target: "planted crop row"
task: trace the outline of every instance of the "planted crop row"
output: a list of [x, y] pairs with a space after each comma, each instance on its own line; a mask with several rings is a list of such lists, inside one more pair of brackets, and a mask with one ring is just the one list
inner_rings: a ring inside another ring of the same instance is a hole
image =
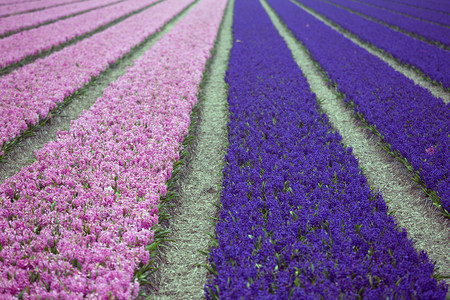
[[308, 49], [313, 59], [317, 61], [343, 98], [345, 102], [352, 106], [356, 115], [361, 119], [388, 144], [386, 150], [403, 161], [410, 170], [415, 172], [414, 180], [426, 186], [425, 191], [431, 195], [433, 202], [443, 210], [444, 215], [449, 216], [450, 206], [450, 161], [449, 156], [450, 142], [448, 138], [450, 114], [449, 105], [444, 103], [442, 99], [433, 97], [429, 91], [419, 86], [415, 85], [413, 81], [393, 69], [387, 64], [350, 41], [288, 0], [282, 1], [268, 0], [269, 3], [298, 40]]
[[38, 1], [40, 0], [0, 0], [0, 5], [6, 5], [22, 3], [27, 2]]
[[49, 143], [36, 153], [37, 160], [0, 185], [0, 258], [0, 273], [3, 280], [0, 291], [3, 296], [79, 299], [87, 297], [102, 299], [128, 299], [136, 296], [139, 290], [139, 280], [145, 279], [145, 272], [149, 267], [149, 249], [153, 250], [154, 227], [158, 222], [159, 198], [166, 193], [166, 182], [171, 176], [173, 165], [179, 158], [180, 144], [187, 133], [192, 109], [197, 101], [197, 95], [206, 62], [212, 49], [225, 6], [226, 1], [203, 0], [167, 34], [163, 37], [115, 82], [110, 85], [92, 107], [73, 122], [69, 131], [59, 132], [56, 141]]
[[438, 3], [429, 1], [413, 0], [396, 0], [395, 2], [401, 3], [405, 5], [407, 5], [411, 7], [415, 7], [426, 10], [430, 10], [444, 14], [450, 15], [450, 6], [446, 1]]
[[370, 4], [398, 12], [421, 19], [430, 21], [444, 25], [450, 26], [450, 20], [449, 16], [443, 14], [435, 11], [426, 10], [409, 6], [406, 6], [402, 4], [385, 0], [361, 0], [361, 2], [369, 3]]
[[450, 46], [450, 28], [446, 28], [438, 25], [418, 20], [404, 16], [403, 15], [387, 11], [376, 7], [370, 6], [350, 0], [329, 0], [329, 2], [338, 4], [344, 7], [378, 20], [390, 25], [395, 26], [403, 30], [425, 38], [431, 41], [438, 42], [446, 47]]
[[444, 88], [450, 89], [450, 52], [443, 49], [420, 40], [415, 39], [375, 22], [366, 19], [362, 17], [349, 12], [342, 8], [337, 7], [326, 2], [310, 0], [297, 0], [301, 3], [327, 18], [355, 35], [360, 39], [377, 47], [392, 55], [396, 59], [400, 62], [415, 67], [436, 82], [442, 84]]
[[67, 42], [95, 30], [112, 22], [144, 8], [156, 2], [157, 0], [131, 0], [96, 10], [77, 16], [44, 26], [36, 28], [6, 37], [0, 40], [0, 51], [5, 54], [0, 57], [0, 69], [9, 65], [18, 63], [27, 57], [37, 55]]
[[63, 5], [69, 3], [81, 1], [87, 1], [85, 0], [44, 0], [40, 1], [26, 2], [17, 3], [6, 5], [1, 7], [0, 13], [0, 17], [32, 11], [42, 9], [44, 9], [48, 7], [52, 7], [58, 5]]
[[340, 135], [332, 130], [326, 115], [321, 112], [315, 97], [288, 49], [258, 1], [236, 0], [233, 27], [234, 42], [231, 51], [226, 80], [229, 86], [229, 146], [225, 161], [220, 217], [216, 229], [216, 240], [210, 252], [210, 261], [215, 277], [204, 287], [208, 298], [233, 299], [347, 299], [421, 298], [434, 299], [445, 297], [447, 287], [432, 277], [434, 267], [424, 252], [417, 253], [405, 231], [397, 229], [394, 220], [389, 216], [382, 195], [372, 192], [351, 151], [342, 145]]
[[117, 60], [124, 56], [134, 47], [142, 42], [190, 4], [194, 0], [167, 0], [127, 19], [74, 45], [65, 48], [49, 56], [16, 70], [9, 74], [0, 78], [0, 98], [4, 99], [0, 108], [0, 143], [1, 147], [0, 155], [4, 155], [4, 149], [24, 132], [47, 118], [50, 112], [71, 95], [88, 83]]
[[86, 11], [117, 2], [119, 0], [94, 0], [92, 1], [87, 1], [61, 6], [24, 14], [15, 15], [3, 18], [0, 18], [0, 36], [9, 35], [20, 30], [32, 27], [68, 16]]

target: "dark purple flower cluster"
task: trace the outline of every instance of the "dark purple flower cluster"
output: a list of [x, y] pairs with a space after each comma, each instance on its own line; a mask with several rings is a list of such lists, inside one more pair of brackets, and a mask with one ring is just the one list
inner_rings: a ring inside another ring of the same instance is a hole
[[404, 64], [408, 64], [415, 67], [435, 81], [443, 84], [444, 88], [450, 89], [450, 52], [443, 49], [420, 40], [415, 39], [378, 23], [371, 21], [323, 1], [307, 0], [297, 0], [316, 11], [345, 29], [358, 36], [361, 40], [369, 43], [387, 52]]
[[[437, 192], [441, 198], [441, 203], [443, 208], [450, 212], [450, 142], [448, 136], [450, 129], [450, 104], [445, 104], [442, 99], [433, 97], [428, 90], [414, 84], [414, 82], [392, 68], [385, 62], [370, 54], [312, 16], [288, 0], [281, 1], [267, 0], [292, 32], [296, 38], [302, 42], [310, 52], [311, 56], [316, 60], [336, 86], [338, 91], [344, 94], [344, 101], [354, 103], [356, 113], [363, 115], [366, 121], [377, 129], [382, 135], [393, 151], [397, 151], [410, 162], [413, 168], [418, 171], [427, 188]], [[435, 150], [431, 156], [427, 150], [431, 145]]]
[[396, 0], [395, 2], [410, 6], [411, 7], [416, 7], [421, 9], [434, 11], [436, 12], [440, 12], [443, 14], [450, 14], [450, 6], [449, 2], [445, 1], [434, 1], [412, 0]]
[[365, 5], [365, 4], [349, 0], [330, 0], [330, 2], [338, 4], [362, 14], [400, 28], [401, 29], [423, 37], [429, 40], [438, 42], [446, 46], [450, 46], [450, 28], [446, 28], [438, 25], [414, 19], [400, 14], [387, 11], [376, 7]]
[[229, 85], [229, 146], [224, 170], [222, 208], [216, 230], [217, 244], [210, 250], [210, 262], [217, 275], [204, 287], [207, 297], [225, 299], [331, 299], [364, 297], [368, 299], [421, 297], [431, 299], [444, 298], [448, 287], [432, 278], [433, 265], [424, 252], [417, 253], [404, 230], [397, 229], [394, 220], [386, 214], [387, 208], [381, 195], [373, 192], [358, 167], [358, 162], [342, 144], [340, 135], [331, 128], [326, 115], [322, 113], [308, 84], [293, 59], [289, 50], [257, 0], [236, 0], [233, 27], [234, 43], [230, 56], [226, 80]]
[[[440, 24], [450, 26], [450, 20], [449, 16], [441, 12], [443, 5], [447, 5], [450, 10], [450, 5], [447, 3], [443, 3], [439, 4], [439, 10], [437, 11], [422, 9], [418, 7], [409, 6], [404, 4], [390, 1], [386, 0], [362, 0], [362, 2], [368, 3], [373, 5], [397, 12], [401, 13], [417, 18], [434, 22]], [[420, 2], [423, 3], [423, 1]]]

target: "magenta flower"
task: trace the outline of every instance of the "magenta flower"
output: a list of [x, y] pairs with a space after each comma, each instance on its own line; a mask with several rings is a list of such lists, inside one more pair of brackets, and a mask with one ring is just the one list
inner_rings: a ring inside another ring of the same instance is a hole
[[[74, 299], [133, 299], [138, 296], [139, 283], [133, 272], [149, 262], [150, 254], [147, 248], [155, 239], [154, 227], [158, 222], [160, 197], [167, 194], [166, 182], [172, 175], [174, 162], [179, 159], [180, 144], [189, 131], [190, 114], [195, 103], [206, 62], [213, 47], [227, 0], [204, 0], [199, 3], [149, 50], [142, 55], [125, 73], [109, 86], [91, 108], [83, 112], [78, 119], [73, 121], [69, 131], [59, 131], [57, 138], [35, 153], [37, 160], [0, 185], [0, 299], [13, 299], [21, 293], [27, 298]], [[24, 101], [23, 115], [5, 113], [18, 106], [8, 105], [0, 109], [0, 116], [15, 116], [9, 121], [0, 121], [21, 128], [15, 120], [36, 120], [40, 117], [45, 117], [55, 104], [50, 103], [42, 104], [54, 93], [59, 94], [53, 98], [63, 99], [64, 86], [76, 90], [82, 78], [93, 76], [79, 73], [77, 69], [96, 70], [98, 60], [89, 60], [86, 51], [78, 51], [80, 68], [59, 56], [57, 72], [62, 71], [74, 82], [43, 79], [42, 90], [57, 83], [59, 88], [49, 87], [48, 98], [42, 93], [31, 98], [41, 104], [31, 107]], [[128, 19], [114, 26], [118, 37], [130, 38], [138, 44], [194, 0], [168, 0]], [[104, 55], [95, 52], [97, 58], [114, 61], [128, 50], [123, 47], [119, 49], [120, 55], [108, 55], [114, 48], [105, 42]], [[15, 134], [8, 127], [0, 124], [0, 146]], [[9, 82], [3, 80], [34, 64], [29, 64], [0, 79], [0, 93]], [[14, 81], [24, 85], [25, 73]], [[93, 36], [78, 43], [90, 42], [94, 46]], [[33, 87], [40, 88], [33, 80], [28, 81]], [[135, 44], [124, 40], [121, 46]], [[49, 64], [51, 71], [56, 65]], [[128, 35], [133, 29], [136, 34]]]
[[426, 151], [429, 155], [433, 155], [435, 151], [433, 146], [430, 146], [430, 147], [426, 149]]

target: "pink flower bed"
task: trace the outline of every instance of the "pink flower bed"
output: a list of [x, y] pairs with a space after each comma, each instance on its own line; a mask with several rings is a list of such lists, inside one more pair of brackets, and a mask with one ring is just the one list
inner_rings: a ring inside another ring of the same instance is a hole
[[15, 15], [3, 18], [0, 19], [0, 36], [4, 35], [10, 32], [15, 31], [34, 26], [61, 18], [73, 14], [82, 12], [91, 9], [119, 1], [117, 0], [92, 0], [88, 1], [80, 2], [37, 11], [24, 14]]
[[5, 5], [0, 7], [0, 17], [9, 15], [13, 14], [22, 13], [28, 11], [36, 10], [63, 4], [77, 2], [81, 0], [41, 0], [39, 1], [27, 2], [23, 2]]
[[126, 2], [117, 4], [100, 9], [44, 26], [33, 29], [9, 36], [0, 40], [0, 52], [5, 54], [0, 57], [0, 67], [5, 67], [10, 64], [18, 62], [28, 56], [37, 54], [82, 35], [94, 30], [117, 19], [151, 4], [157, 0], [132, 0]]
[[166, 193], [165, 182], [170, 178], [173, 164], [179, 157], [180, 144], [188, 131], [191, 111], [196, 102], [203, 71], [216, 37], [227, 0], [202, 0], [189, 14], [128, 69], [127, 73], [110, 85], [92, 107], [73, 122], [70, 131], [60, 131], [56, 141], [48, 143], [42, 150], [36, 152], [37, 161], [0, 185], [0, 279], [0, 292], [4, 297], [17, 295], [23, 291], [26, 297], [59, 298], [67, 299], [116, 297], [120, 299], [128, 299], [137, 295], [140, 286], [133, 278], [133, 273], [140, 263], [146, 264], [149, 256], [145, 246], [153, 242], [153, 226], [158, 223], [158, 210], [159, 196]]
[[12, 4], [16, 4], [26, 2], [39, 1], [37, 0], [0, 0], [0, 5]]
[[[63, 102], [66, 97], [71, 95], [109, 67], [111, 63], [122, 57], [134, 47], [145, 40], [149, 36], [154, 33], [177, 14], [190, 4], [194, 0], [167, 0], [127, 19], [105, 30], [49, 56], [34, 62], [14, 71], [6, 76], [0, 77], [0, 99], [2, 99], [0, 106], [0, 149], [4, 148], [7, 142], [17, 137], [29, 127], [38, 124], [39, 120], [45, 118], [52, 109], [56, 108], [57, 104]], [[4, 155], [4, 151], [0, 151], [0, 155]]]

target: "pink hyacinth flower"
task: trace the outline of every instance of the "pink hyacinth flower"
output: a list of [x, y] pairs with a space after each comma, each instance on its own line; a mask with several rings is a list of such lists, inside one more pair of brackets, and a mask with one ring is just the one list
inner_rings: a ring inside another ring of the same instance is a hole
[[433, 155], [435, 151], [433, 146], [430, 146], [430, 147], [426, 149], [426, 151], [429, 155]]

